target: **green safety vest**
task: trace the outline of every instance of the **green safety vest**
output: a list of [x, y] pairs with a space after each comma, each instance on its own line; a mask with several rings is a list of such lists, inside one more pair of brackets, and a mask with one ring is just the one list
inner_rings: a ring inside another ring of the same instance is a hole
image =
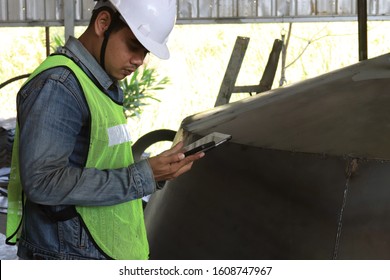
[[[133, 163], [130, 138], [126, 128], [126, 119], [123, 112], [123, 107], [114, 102], [96, 86], [86, 74], [70, 59], [62, 55], [56, 55], [49, 57], [36, 69], [27, 82], [36, 75], [47, 69], [59, 66], [64, 66], [69, 68], [73, 71], [80, 83], [87, 101], [91, 115], [90, 142], [86, 168], [95, 168], [100, 170], [121, 168], [126, 167]], [[149, 248], [146, 233], [142, 203], [142, 199], [138, 199], [111, 206], [93, 206], [89, 207], [75, 206], [94, 241], [105, 254], [114, 259], [147, 259], [149, 254]], [[11, 174], [8, 189], [7, 239], [8, 243], [16, 243], [17, 237], [15, 233], [19, 231], [22, 215], [22, 189], [20, 180], [18, 159], [19, 134], [17, 125], [12, 156]]]

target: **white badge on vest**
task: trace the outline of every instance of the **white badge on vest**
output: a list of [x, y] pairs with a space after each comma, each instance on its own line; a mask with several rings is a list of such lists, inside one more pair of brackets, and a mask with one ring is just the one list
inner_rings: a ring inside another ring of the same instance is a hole
[[117, 145], [131, 141], [131, 137], [126, 125], [124, 124], [120, 125], [108, 128], [107, 130], [109, 141], [108, 147], [109, 146], [110, 147], [116, 145]]

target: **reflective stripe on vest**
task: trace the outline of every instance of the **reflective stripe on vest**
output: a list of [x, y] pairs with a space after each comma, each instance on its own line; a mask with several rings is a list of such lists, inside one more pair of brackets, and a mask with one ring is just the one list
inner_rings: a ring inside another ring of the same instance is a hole
[[[90, 144], [86, 168], [95, 168], [100, 170], [122, 168], [133, 163], [129, 133], [126, 128], [126, 119], [123, 112], [123, 107], [114, 102], [96, 86], [82, 70], [70, 59], [61, 55], [55, 55], [47, 58], [33, 73], [32, 77], [47, 69], [58, 66], [65, 66], [71, 69], [81, 84], [91, 115]], [[142, 199], [137, 199], [132, 201], [110, 206], [88, 207], [76, 206], [76, 210], [81, 216], [95, 242], [105, 254], [114, 259], [148, 259], [149, 251], [143, 214]], [[15, 174], [19, 177], [17, 165]], [[13, 206], [18, 206], [22, 203], [14, 203]]]

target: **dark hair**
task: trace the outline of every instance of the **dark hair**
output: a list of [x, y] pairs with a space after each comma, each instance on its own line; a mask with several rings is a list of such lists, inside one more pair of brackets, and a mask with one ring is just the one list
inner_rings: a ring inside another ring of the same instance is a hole
[[114, 12], [110, 7], [104, 6], [98, 9], [93, 11], [90, 21], [89, 26], [92, 26], [96, 20], [99, 13], [104, 10], [109, 12], [112, 20], [109, 28], [111, 31], [112, 32], [116, 32], [124, 28], [129, 26], [122, 20], [120, 15], [119, 12]]

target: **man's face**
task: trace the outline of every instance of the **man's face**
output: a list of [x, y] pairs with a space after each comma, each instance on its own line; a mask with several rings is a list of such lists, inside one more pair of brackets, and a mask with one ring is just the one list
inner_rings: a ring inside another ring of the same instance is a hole
[[138, 67], [142, 65], [146, 55], [149, 52], [143, 46], [136, 38], [130, 29], [126, 27], [119, 30], [119, 31], [111, 33], [108, 41], [106, 50], [105, 55], [105, 68], [107, 73], [112, 77], [117, 80], [121, 80], [133, 73]]

